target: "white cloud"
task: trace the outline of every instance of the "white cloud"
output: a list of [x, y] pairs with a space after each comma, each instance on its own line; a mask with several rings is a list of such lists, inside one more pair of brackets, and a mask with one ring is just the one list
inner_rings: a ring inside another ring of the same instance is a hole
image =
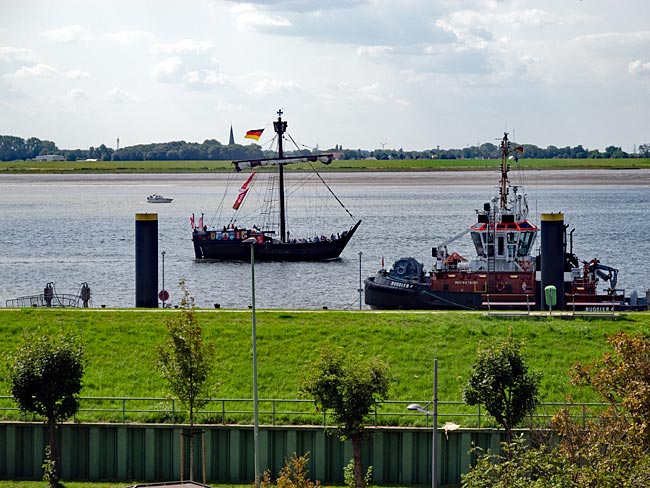
[[243, 29], [265, 27], [290, 27], [292, 24], [290, 20], [284, 16], [269, 14], [260, 6], [253, 5], [252, 3], [235, 4], [229, 11], [235, 15], [238, 28]]
[[66, 73], [66, 78], [74, 80], [85, 78], [87, 78], [90, 76], [88, 71], [86, 70], [74, 69], [76, 70], [71, 70]]
[[346, 105], [356, 104], [357, 105], [393, 105], [407, 106], [411, 104], [406, 98], [398, 96], [383, 87], [379, 82], [358, 86], [353, 86], [349, 83], [345, 82], [339, 82], [337, 83], [326, 83], [317, 91], [318, 97], [324, 100], [340, 102]]
[[23, 62], [31, 59], [33, 53], [32, 49], [18, 48], [7, 46], [0, 46], [0, 63], [6, 63]]
[[51, 77], [57, 74], [57, 70], [51, 66], [44, 64], [40, 63], [32, 66], [23, 66], [10, 76], [17, 78], [46, 78]]
[[409, 103], [406, 99], [398, 97], [382, 88], [380, 83], [375, 82], [369, 85], [363, 86], [357, 89], [354, 94], [356, 101], [363, 101], [370, 102], [374, 104], [383, 105], [388, 104], [409, 105]]
[[574, 42], [596, 49], [609, 48], [617, 46], [626, 46], [647, 47], [650, 42], [650, 31], [636, 31], [632, 32], [602, 32], [578, 36]]
[[158, 44], [152, 47], [151, 51], [155, 54], [173, 55], [161, 61], [153, 68], [153, 78], [160, 83], [176, 84], [189, 89], [199, 89], [217, 85], [222, 85], [230, 83], [230, 79], [220, 71], [219, 67], [214, 55], [216, 49], [212, 41], [200, 42], [190, 39], [185, 39], [176, 43]]
[[636, 60], [628, 64], [628, 72], [633, 75], [646, 76], [650, 76], [650, 62], [643, 63], [641, 60]]
[[84, 27], [76, 24], [74, 25], [70, 25], [57, 29], [49, 30], [41, 33], [40, 36], [51, 42], [58, 43], [72, 43], [90, 39], [92, 37], [89, 31]]
[[302, 86], [294, 81], [288, 80], [271, 79], [265, 76], [263, 80], [256, 82], [248, 92], [253, 96], [262, 97], [271, 95], [275, 95], [283, 93], [288, 94], [295, 94], [304, 90]]
[[394, 47], [388, 46], [378, 46], [361, 46], [357, 48], [357, 55], [362, 56], [367, 56], [372, 58], [376, 58], [390, 54], [394, 51]]
[[229, 77], [222, 73], [219, 73], [213, 70], [205, 70], [203, 74], [202, 82], [207, 85], [222, 85], [229, 84], [231, 81]]
[[82, 89], [72, 89], [68, 91], [67, 95], [67, 99], [71, 101], [80, 102], [85, 102], [89, 100], [89, 96], [88, 92]]
[[154, 38], [153, 34], [142, 30], [126, 30], [107, 34], [106, 37], [109, 41], [115, 42], [121, 44], [130, 44], [143, 41], [149, 41]]
[[178, 55], [187, 53], [199, 55], [203, 55], [214, 51], [214, 43], [210, 41], [198, 42], [191, 39], [184, 39], [175, 43], [156, 44], [151, 49], [152, 53], [157, 54], [163, 54], [167, 55], [174, 54]]
[[117, 87], [109, 89], [105, 92], [106, 99], [112, 102], [121, 104], [134, 103], [139, 101], [138, 98], [128, 93]]
[[157, 64], [153, 70], [153, 75], [155, 80], [164, 83], [176, 83], [182, 81], [183, 69], [183, 61], [180, 57], [176, 56], [167, 59]]

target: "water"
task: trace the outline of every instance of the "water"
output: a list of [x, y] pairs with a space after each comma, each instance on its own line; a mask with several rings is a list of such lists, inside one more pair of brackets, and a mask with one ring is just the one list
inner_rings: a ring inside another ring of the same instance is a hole
[[[157, 211], [159, 222], [159, 251], [165, 251], [165, 286], [171, 296], [170, 303], [178, 303], [181, 296], [178, 284], [182, 279], [200, 307], [246, 308], [251, 302], [250, 263], [195, 262], [188, 215], [205, 211], [207, 222], [221, 199], [226, 181], [233, 176], [220, 174], [175, 174], [171, 175], [1, 175], [0, 184], [0, 306], [4, 306], [5, 300], [40, 293], [47, 282], [54, 282], [58, 293], [77, 293], [81, 282], [88, 282], [93, 292], [91, 306], [133, 307], [135, 302], [134, 254], [135, 213]], [[355, 217], [364, 221], [339, 261], [324, 263], [255, 263], [256, 305], [261, 308], [338, 309], [359, 309], [359, 279], [375, 274], [384, 258], [388, 268], [397, 257], [413, 256], [431, 267], [431, 248], [474, 223], [474, 209], [479, 208], [495, 194], [498, 175], [494, 172], [448, 172], [440, 173], [339, 173], [329, 176], [331, 186]], [[532, 221], [538, 222], [541, 212], [564, 212], [566, 223], [575, 228], [574, 251], [584, 261], [597, 257], [602, 263], [619, 268], [619, 288], [642, 291], [650, 287], [648, 256], [650, 227], [647, 211], [650, 205], [650, 171], [646, 170], [602, 171], [530, 172], [526, 175]], [[467, 257], [473, 256], [468, 235], [448, 247]], [[173, 204], [146, 204], [146, 196], [156, 192], [174, 198]], [[296, 217], [305, 221], [315, 218], [293, 208]], [[340, 220], [340, 229], [349, 227], [354, 220]]]

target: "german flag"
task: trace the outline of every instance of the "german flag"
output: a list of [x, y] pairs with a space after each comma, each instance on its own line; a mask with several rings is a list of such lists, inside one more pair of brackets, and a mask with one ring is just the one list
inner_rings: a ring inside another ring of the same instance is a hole
[[250, 130], [246, 132], [245, 138], [253, 139], [255, 140], [259, 140], [262, 134], [264, 129], [258, 129], [256, 130]]

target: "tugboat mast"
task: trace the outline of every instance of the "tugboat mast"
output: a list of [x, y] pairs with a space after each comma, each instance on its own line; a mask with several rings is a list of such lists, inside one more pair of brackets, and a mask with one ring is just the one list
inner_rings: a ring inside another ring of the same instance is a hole
[[503, 210], [507, 210], [508, 196], [508, 169], [507, 157], [510, 151], [511, 144], [508, 140], [508, 133], [504, 131], [504, 136], [501, 142], [501, 152], [502, 158], [501, 165], [500, 208]]
[[[281, 242], [286, 242], [286, 226], [285, 203], [284, 174], [284, 164], [279, 164], [279, 187], [280, 209], [280, 238]], [[278, 136], [278, 158], [284, 158], [283, 147], [283, 135], [286, 131], [287, 126], [287, 122], [281, 119], [282, 112], [281, 108], [278, 112], [278, 120], [274, 122], [274, 129]]]

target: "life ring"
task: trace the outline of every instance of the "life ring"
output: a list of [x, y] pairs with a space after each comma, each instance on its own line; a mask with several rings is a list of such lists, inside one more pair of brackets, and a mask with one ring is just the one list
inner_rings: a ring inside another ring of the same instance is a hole
[[224, 240], [228, 240], [228, 233], [223, 233], [222, 235], [222, 239]]
[[503, 282], [498, 282], [496, 285], [496, 287], [497, 291], [502, 292], [504, 290], [505, 286]]

